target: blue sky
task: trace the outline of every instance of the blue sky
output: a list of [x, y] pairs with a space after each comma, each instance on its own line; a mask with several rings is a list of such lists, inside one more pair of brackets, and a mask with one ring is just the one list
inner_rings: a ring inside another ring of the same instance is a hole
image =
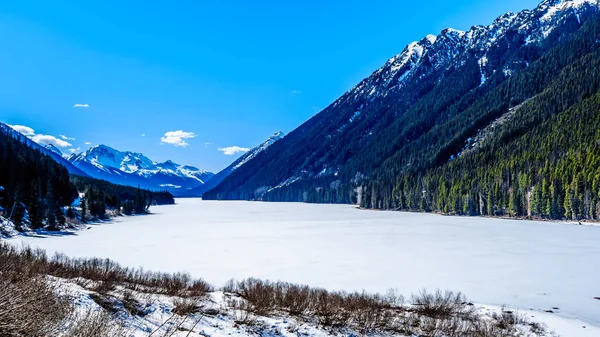
[[[241, 154], [218, 150], [231, 147], [252, 148], [277, 131], [289, 132], [325, 107], [413, 41], [448, 27], [465, 30], [476, 24], [489, 24], [502, 13], [536, 7], [538, 0], [514, 0], [492, 1], [470, 0], [390, 1], [374, 0], [236, 1], [35, 1], [1, 1], [0, 11], [0, 122], [31, 127], [40, 140], [49, 141], [54, 136], [72, 145], [62, 148], [84, 150], [94, 144], [105, 144], [119, 149], [140, 152], [157, 161], [171, 160], [214, 171], [224, 168]], [[90, 107], [73, 107], [87, 103]]]

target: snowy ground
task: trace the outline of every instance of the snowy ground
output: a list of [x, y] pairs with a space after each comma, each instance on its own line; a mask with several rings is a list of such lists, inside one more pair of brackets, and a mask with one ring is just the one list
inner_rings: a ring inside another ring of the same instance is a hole
[[[424, 288], [462, 291], [474, 302], [529, 310], [580, 329], [584, 336], [600, 323], [600, 294], [600, 227], [556, 223], [477, 218], [443, 217], [438, 215], [358, 210], [348, 205], [322, 205], [278, 203], [212, 202], [195, 199], [179, 199], [177, 205], [152, 207], [153, 215], [123, 218], [66, 236], [56, 237], [20, 237], [11, 240], [43, 248], [51, 252], [60, 251], [72, 256], [108, 257], [128, 266], [164, 271], [185, 271], [219, 286], [231, 278], [256, 277], [322, 286], [332, 290], [340, 289], [382, 292], [394, 287], [406, 295]], [[580, 320], [563, 320], [559, 318], [572, 318]]]
[[[115, 317], [120, 327], [114, 334], [131, 337], [145, 337], [154, 335], [180, 337], [194, 335], [209, 337], [224, 337], [234, 335], [274, 336], [289, 337], [295, 336], [314, 337], [347, 336], [390, 337], [405, 335], [391, 332], [369, 332], [363, 333], [347, 328], [335, 329], [324, 327], [311, 319], [302, 319], [282, 312], [275, 315], [261, 316], [245, 313], [230, 306], [230, 298], [240, 298], [235, 295], [218, 291], [210, 293], [197, 303], [199, 311], [193, 314], [179, 315], [173, 314], [176, 297], [146, 294], [129, 291], [130, 297], [136, 301], [142, 314], [131, 315], [120, 303]], [[516, 335], [523, 337], [597, 337], [600, 333], [600, 328], [587, 325], [577, 320], [563, 318], [551, 314], [532, 311], [514, 311], [501, 307], [475, 304], [474, 309], [482, 321], [493, 320], [493, 315], [508, 311], [518, 320], [515, 324]], [[73, 298], [79, 314], [102, 311], [101, 307], [91, 298], [89, 291], [72, 282], [56, 278], [49, 278], [50, 282], [60, 286], [61, 292]], [[118, 299], [123, 288], [117, 287], [109, 296]], [[532, 329], [532, 323], [536, 323], [542, 330]]]

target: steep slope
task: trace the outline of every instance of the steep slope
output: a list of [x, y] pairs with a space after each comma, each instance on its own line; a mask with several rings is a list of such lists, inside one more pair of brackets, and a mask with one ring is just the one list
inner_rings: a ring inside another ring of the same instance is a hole
[[[600, 35], [596, 29], [599, 3], [594, 0], [545, 0], [536, 9], [502, 15], [489, 26], [474, 26], [467, 33], [447, 28], [437, 36], [430, 35], [407, 46], [403, 51], [324, 110], [299, 127], [265, 153], [259, 155], [227, 178], [216, 188], [203, 196], [207, 199], [250, 199], [331, 202], [362, 202], [364, 206], [394, 208], [392, 195], [399, 179], [445, 165], [457, 157], [469, 142], [476, 138], [480, 129], [490, 129], [497, 119], [512, 111], [516, 117], [528, 113], [521, 109], [514, 109], [520, 104], [546, 91], [560, 79], [565, 77], [593, 79], [593, 73], [575, 67], [576, 63], [597, 50]], [[511, 139], [517, 134], [526, 132], [533, 124], [516, 125], [509, 123], [510, 129], [503, 134], [492, 132], [492, 138], [507, 137]], [[572, 94], [581, 98], [596, 92], [598, 88], [592, 85]], [[371, 190], [367, 205], [362, 193], [367, 187]], [[531, 121], [531, 116], [522, 116], [523, 123]], [[536, 120], [540, 122], [550, 118], [552, 113]]]
[[45, 147], [36, 143], [24, 135], [16, 131], [6, 124], [0, 122], [0, 133], [11, 137], [28, 146], [29, 147], [39, 151], [44, 154], [50, 157], [55, 161], [66, 168], [69, 173], [86, 177], [88, 176], [85, 172], [78, 168], [62, 157], [60, 151], [53, 146], [49, 146]]
[[219, 172], [215, 175], [203, 185], [191, 189], [186, 192], [186, 196], [195, 197], [201, 197], [206, 192], [218, 186], [225, 178], [262, 152], [269, 148], [272, 144], [281, 139], [285, 136], [283, 132], [277, 132], [260, 145], [255, 147], [243, 155], [226, 168]]
[[136, 186], [156, 190], [168, 190], [175, 194], [186, 189], [202, 185], [211, 178], [214, 174], [210, 172], [200, 170], [194, 167], [180, 165], [170, 161], [158, 164], [142, 154], [125, 151], [119, 151], [104, 145], [97, 145], [82, 153], [69, 156], [68, 160], [74, 165], [87, 173], [92, 177], [109, 181], [113, 183], [131, 186]]
[[53, 152], [61, 156], [63, 156], [63, 155], [62, 151], [55, 146], [51, 144], [47, 144], [49, 145], [45, 145], [44, 148]]

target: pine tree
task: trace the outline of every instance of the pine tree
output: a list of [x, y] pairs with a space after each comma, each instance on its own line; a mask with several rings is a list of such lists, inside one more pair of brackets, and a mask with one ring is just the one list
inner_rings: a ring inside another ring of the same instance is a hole
[[41, 201], [40, 185], [39, 178], [32, 181], [29, 193], [28, 211], [30, 224], [32, 229], [36, 229], [43, 228], [44, 225], [43, 222], [44, 219], [42, 214]]
[[86, 223], [87, 203], [86, 197], [81, 197], [80, 201], [81, 213], [81, 221], [82, 223]]

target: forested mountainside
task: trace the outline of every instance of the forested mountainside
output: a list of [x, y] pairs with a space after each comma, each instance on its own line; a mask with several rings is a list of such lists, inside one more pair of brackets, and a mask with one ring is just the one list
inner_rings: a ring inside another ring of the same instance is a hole
[[67, 160], [62, 157], [62, 152], [52, 145], [43, 146], [35, 142], [19, 132], [14, 130], [12, 127], [4, 123], [0, 122], [0, 133], [10, 136], [16, 139], [22, 143], [43, 153], [47, 155], [67, 169], [69, 173], [81, 176], [88, 176], [87, 174], [78, 168], [73, 165]]
[[431, 35], [414, 43], [328, 107], [232, 174], [213, 190], [204, 194], [204, 199], [256, 199], [274, 201], [290, 201], [358, 203], [364, 207], [388, 209], [435, 211], [460, 214], [481, 215], [539, 216], [549, 218], [600, 218], [600, 180], [598, 106], [600, 63], [600, 27], [599, 2], [594, 0], [546, 0], [533, 10], [504, 14], [488, 27], [476, 26], [465, 32], [447, 29], [437, 36]]
[[81, 206], [81, 213], [77, 216], [78, 220], [85, 220], [87, 215], [99, 218], [105, 218], [109, 209], [127, 214], [146, 212], [151, 204], [173, 203], [173, 196], [167, 192], [152, 192], [134, 188], [116, 185], [88, 177], [70, 175], [68, 170], [45, 152], [25, 141], [26, 137], [17, 137], [11, 132], [0, 132], [0, 214], [3, 219], [11, 220], [18, 231], [45, 228], [51, 230], [57, 230], [64, 227], [69, 217], [74, 219], [76, 216], [72, 206]]

